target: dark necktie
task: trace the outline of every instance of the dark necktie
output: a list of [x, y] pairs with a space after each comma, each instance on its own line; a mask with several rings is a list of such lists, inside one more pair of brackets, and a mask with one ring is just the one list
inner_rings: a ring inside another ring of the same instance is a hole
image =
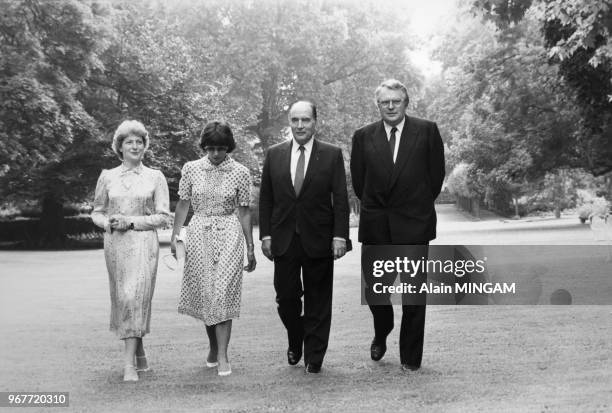
[[389, 146], [390, 146], [391, 157], [394, 163], [394, 153], [396, 140], [396, 136], [397, 128], [393, 126], [390, 132]]
[[303, 184], [304, 179], [305, 159], [305, 155], [304, 153], [305, 149], [303, 145], [300, 145], [298, 149], [299, 149], [300, 153], [297, 164], [295, 175], [294, 183], [294, 187], [296, 195], [299, 195]]

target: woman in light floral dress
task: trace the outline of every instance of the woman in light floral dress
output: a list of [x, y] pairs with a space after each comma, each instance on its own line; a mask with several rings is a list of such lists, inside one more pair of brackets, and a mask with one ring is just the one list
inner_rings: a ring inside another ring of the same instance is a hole
[[142, 337], [150, 331], [151, 305], [157, 270], [159, 246], [156, 229], [167, 225], [169, 218], [169, 195], [166, 180], [161, 171], [148, 168], [142, 164], [142, 159], [149, 144], [149, 136], [145, 128], [140, 122], [132, 120], [121, 123], [113, 137], [112, 148], [123, 162], [118, 167], [108, 170], [103, 170], [97, 182], [92, 217], [94, 224], [105, 229], [104, 244], [106, 264], [109, 276], [111, 304], [110, 329], [125, 341], [124, 360], [124, 381], [138, 381], [137, 370], [148, 370]]
[[[228, 359], [227, 349], [231, 333], [232, 319], [239, 317], [243, 270], [253, 271], [256, 266], [252, 233], [251, 217], [249, 208], [251, 179], [247, 168], [227, 156], [236, 146], [230, 126], [221, 122], [211, 122], [203, 129], [200, 145], [206, 153], [206, 157], [184, 164], [179, 187], [179, 201], [176, 208], [173, 234], [171, 240], [171, 248], [176, 251], [176, 241], [186, 217], [190, 203], [193, 207], [194, 214], [186, 230], [186, 256], [183, 279], [178, 311], [191, 316], [204, 322], [210, 345], [210, 350], [206, 360], [207, 367], [217, 367], [219, 376], [231, 375], [231, 366]], [[244, 267], [244, 246], [246, 240], [248, 265]]]

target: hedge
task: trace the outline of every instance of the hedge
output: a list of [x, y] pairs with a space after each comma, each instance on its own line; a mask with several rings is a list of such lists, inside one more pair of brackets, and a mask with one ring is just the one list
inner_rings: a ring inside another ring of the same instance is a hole
[[[0, 221], [0, 241], [4, 242], [11, 241], [26, 241], [30, 242], [41, 239], [43, 237], [40, 226], [40, 219], [36, 218], [30, 219], [20, 219], [8, 221]], [[102, 229], [95, 226], [89, 216], [78, 216], [74, 217], [64, 217], [64, 227], [66, 235], [76, 235], [86, 233], [96, 232], [103, 233]]]

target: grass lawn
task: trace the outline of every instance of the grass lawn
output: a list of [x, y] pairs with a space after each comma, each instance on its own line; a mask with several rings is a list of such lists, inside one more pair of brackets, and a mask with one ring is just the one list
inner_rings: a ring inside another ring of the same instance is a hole
[[[337, 262], [334, 287], [334, 311], [329, 349], [320, 375], [305, 375], [302, 362], [296, 367], [287, 366], [285, 333], [275, 309], [271, 264], [259, 253], [257, 271], [244, 276], [242, 315], [234, 324], [229, 353], [234, 373], [228, 377], [217, 377], [216, 370], [203, 367], [207, 348], [203, 324], [176, 311], [180, 276], [160, 264], [153, 304], [152, 333], [144, 339], [152, 370], [142, 374], [139, 383], [122, 383], [121, 343], [108, 330], [109, 299], [107, 277], [102, 250], [48, 252], [0, 251], [0, 348], [1, 354], [0, 391], [70, 391], [70, 411], [171, 411], [466, 411], [603, 412], [612, 410], [612, 306], [428, 306], [423, 367], [419, 372], [403, 373], [399, 368], [398, 328], [389, 336], [387, 356], [378, 364], [369, 359], [369, 346], [373, 332], [369, 308], [360, 304], [359, 249]], [[400, 315], [396, 310], [396, 327]]]

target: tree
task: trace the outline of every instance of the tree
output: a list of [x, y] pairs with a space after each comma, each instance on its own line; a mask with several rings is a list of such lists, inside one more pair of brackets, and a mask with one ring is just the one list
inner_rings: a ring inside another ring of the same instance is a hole
[[576, 98], [580, 106], [580, 126], [575, 132], [575, 138], [581, 153], [580, 164], [598, 176], [612, 170], [612, 45], [610, 41], [612, 22], [612, 8], [608, 0], [527, 0], [523, 1], [495, 0], [474, 0], [472, 9], [478, 12], [487, 20], [493, 21], [502, 32], [515, 25], [532, 12], [538, 19], [551, 62], [558, 64], [560, 77], [575, 91]]
[[[128, 117], [142, 121], [151, 134], [151, 150], [145, 155], [147, 164], [161, 169], [168, 178], [171, 194], [175, 194], [183, 162], [199, 157], [198, 134], [207, 121], [221, 119], [230, 122], [239, 146], [234, 155], [257, 175], [264, 148], [287, 137], [286, 113], [289, 103], [297, 98], [313, 98], [319, 106], [319, 136], [342, 146], [347, 156], [351, 132], [377, 115], [370, 92], [383, 78], [398, 77], [408, 82], [416, 94], [421, 80], [403, 55], [410, 38], [404, 37], [403, 25], [389, 8], [379, 7], [372, 13], [372, 4], [356, 5], [335, 2], [298, 0], [292, 3], [270, 0], [262, 2], [191, 1], [59, 0], [48, 2], [40, 0], [0, 1], [4, 11], [0, 18], [0, 89], [3, 97], [0, 106], [0, 184], [4, 200], [47, 197], [43, 221], [61, 223], [60, 204], [67, 201], [79, 201], [91, 196], [100, 169], [116, 165], [117, 161], [109, 146], [112, 134], [119, 123]], [[55, 242], [62, 239], [61, 224], [54, 231]], [[52, 204], [56, 214], [47, 213]]]
[[[265, 148], [282, 139], [282, 130], [286, 125], [286, 113], [288, 104], [298, 97], [313, 97], [321, 108], [321, 114], [326, 117], [336, 113], [358, 116], [363, 123], [364, 106], [368, 118], [375, 114], [371, 97], [363, 93], [364, 88], [373, 87], [390, 74], [402, 75], [410, 80], [416, 76], [406, 64], [404, 53], [405, 46], [400, 32], [392, 33], [381, 30], [381, 16], [365, 12], [367, 6], [349, 6], [342, 3], [265, 1], [256, 4], [248, 2], [186, 3], [192, 7], [188, 16], [194, 16], [184, 23], [184, 30], [200, 48], [200, 54], [215, 63], [216, 79], [225, 79], [227, 91], [221, 103], [243, 109], [240, 119], [245, 128], [256, 133]], [[221, 22], [210, 21], [221, 16]], [[177, 7], [177, 13], [186, 14]]]
[[[207, 112], [209, 107], [203, 100], [202, 90], [197, 87], [198, 73], [189, 45], [178, 33], [178, 22], [168, 20], [163, 4], [117, 1], [109, 7], [111, 35], [107, 38], [107, 46], [101, 56], [103, 67], [92, 73], [82, 94], [87, 109], [100, 123], [101, 136], [107, 142], [106, 153], [110, 159], [115, 158], [110, 151], [110, 139], [117, 125], [126, 118], [138, 119], [145, 124], [151, 136], [151, 144], [146, 161], [148, 165], [162, 170], [168, 179], [172, 194], [176, 194], [181, 166], [184, 162], [198, 157], [197, 136], [204, 119], [202, 114]], [[96, 180], [93, 176], [90, 188]], [[111, 160], [106, 166], [113, 165]]]
[[88, 3], [70, 0], [48, 2], [32, 0], [14, 2], [2, 0], [0, 6], [3, 10], [0, 20], [0, 136], [0, 161], [3, 165], [0, 175], [0, 193], [6, 201], [20, 197], [37, 197], [44, 200], [42, 221], [46, 242], [61, 242], [63, 218], [60, 199], [79, 192], [80, 186], [70, 185], [78, 180], [78, 174], [73, 174], [73, 180], [65, 181], [63, 162], [73, 156], [76, 150], [84, 152], [96, 147], [96, 122], [85, 110], [78, 98], [79, 87], [100, 64], [98, 57], [102, 30], [94, 21], [96, 10]]
[[451, 166], [466, 162], [479, 182], [474, 185], [484, 187], [485, 200], [490, 203], [495, 199], [507, 199], [513, 204], [515, 216], [518, 212], [518, 199], [533, 189], [533, 184], [553, 169], [579, 164], [579, 154], [576, 149], [575, 128], [577, 107], [573, 104], [571, 91], [559, 80], [556, 66], [549, 64], [544, 42], [538, 32], [535, 17], [527, 14], [521, 22], [500, 33], [490, 24], [479, 24], [478, 20], [467, 19], [447, 35], [446, 41], [442, 42], [437, 54], [443, 61], [445, 70], [441, 79], [428, 89], [429, 113], [441, 120], [441, 128], [450, 132], [448, 160]]
[[392, 24], [398, 19], [390, 10], [378, 5], [374, 14], [372, 3], [348, 4], [341, 2], [307, 1], [301, 0], [292, 2], [276, 1], [250, 2], [200, 1], [179, 3], [174, 9], [175, 15], [182, 18], [182, 33], [192, 46], [195, 55], [200, 56], [200, 73], [210, 76], [210, 87], [221, 92], [218, 98], [218, 107], [235, 111], [224, 114], [244, 133], [253, 137], [265, 149], [287, 137], [287, 110], [290, 103], [297, 98], [311, 98], [317, 103], [319, 110], [319, 134], [324, 139], [340, 145], [344, 149], [347, 162], [351, 135], [356, 128], [377, 117], [371, 91], [385, 78], [394, 76], [405, 80], [415, 93], [421, 85], [414, 69], [407, 63], [405, 55], [406, 41], [401, 30], [404, 24]]

